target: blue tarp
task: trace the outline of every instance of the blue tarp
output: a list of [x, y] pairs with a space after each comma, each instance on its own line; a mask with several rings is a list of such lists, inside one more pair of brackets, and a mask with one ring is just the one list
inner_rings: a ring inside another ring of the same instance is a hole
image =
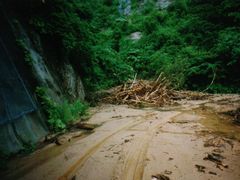
[[2, 40], [0, 38], [0, 125], [6, 124], [10, 123], [15, 120], [26, 114], [36, 110], [36, 106], [33, 101], [32, 98], [28, 92], [23, 81], [20, 76], [8, 53], [6, 48]]

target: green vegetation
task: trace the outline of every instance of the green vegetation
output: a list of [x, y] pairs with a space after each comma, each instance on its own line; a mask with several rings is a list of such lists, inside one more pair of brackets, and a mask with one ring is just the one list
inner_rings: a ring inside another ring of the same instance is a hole
[[86, 104], [82, 103], [78, 100], [72, 103], [70, 103], [66, 100], [62, 103], [57, 103], [52, 100], [46, 93], [46, 89], [42, 87], [37, 87], [36, 92], [42, 104], [43, 108], [46, 112], [48, 116], [48, 123], [50, 127], [50, 129], [56, 132], [59, 131], [65, 130], [68, 124], [86, 114], [87, 106]]
[[138, 71], [143, 78], [151, 78], [162, 72], [171, 80], [174, 88], [184, 88], [196, 90], [204, 90], [211, 82], [215, 78], [213, 84], [207, 91], [216, 93], [221, 92], [239, 92], [240, 82], [240, 76], [238, 70], [240, 66], [239, 41], [240, 24], [239, 23], [239, 14], [238, 10], [240, 6], [240, 2], [228, 0], [216, 1], [209, 1], [193, 0], [191, 1], [176, 1], [166, 10], [159, 10], [153, 7], [150, 3], [146, 8], [152, 7], [151, 11], [147, 10], [143, 10], [141, 14], [139, 11], [134, 11], [131, 16], [127, 17], [127, 28], [126, 35], [136, 31], [142, 32], [143, 36], [139, 41], [134, 42], [125, 36], [125, 39], [122, 39], [121, 52], [125, 60], [129, 61], [133, 66], [135, 71]]
[[36, 144], [29, 142], [22, 142], [23, 144], [23, 149], [19, 152], [22, 154], [28, 154], [33, 153], [36, 149]]
[[24, 59], [27, 64], [32, 65], [32, 63], [33, 61], [30, 53], [27, 49], [25, 44], [23, 40], [17, 39], [19, 40], [16, 40], [18, 47], [22, 50]]
[[[132, 1], [132, 13], [128, 16], [119, 15], [117, 8], [118, 1], [100, 0], [95, 1], [91, 0], [87, 1], [75, 0], [68, 1], [60, 0], [47, 1], [43, 6], [36, 8], [28, 23], [44, 38], [48, 38], [54, 41], [60, 47], [59, 50], [63, 58], [58, 61], [69, 60], [82, 75], [85, 86], [88, 91], [93, 91], [101, 89], [108, 88], [121, 83], [131, 78], [131, 80], [136, 72], [139, 78], [149, 79], [153, 78], [162, 72], [171, 80], [174, 87], [180, 89], [202, 90], [206, 89], [210, 92], [216, 93], [225, 92], [240, 92], [240, 75], [239, 71], [240, 63], [240, 2], [233, 0], [214, 0], [210, 1], [196, 0], [177, 0], [172, 3], [168, 9], [157, 9], [154, 0], [149, 0], [144, 6], [140, 6], [138, 1]], [[141, 32], [141, 39], [137, 40], [132, 40], [129, 35], [134, 32]]]
[[104, 25], [109, 26], [112, 21], [107, 17], [111, 13], [110, 8], [105, 6], [101, 1], [95, 1], [83, 2], [79, 0], [73, 1], [54, 0], [46, 4], [43, 9], [41, 9], [39, 13], [35, 13], [33, 17], [29, 21], [30, 25], [41, 34], [43, 38], [47, 37], [60, 46], [60, 50], [59, 54], [62, 54], [62, 58], [58, 61], [64, 61], [67, 59], [74, 65], [82, 76], [86, 88], [90, 90], [96, 90], [110, 87], [127, 80], [130, 76], [131, 79], [133, 75], [133, 69], [128, 64], [124, 63], [118, 52], [112, 48], [113, 44], [114, 31], [112, 29], [106, 30], [102, 29]]

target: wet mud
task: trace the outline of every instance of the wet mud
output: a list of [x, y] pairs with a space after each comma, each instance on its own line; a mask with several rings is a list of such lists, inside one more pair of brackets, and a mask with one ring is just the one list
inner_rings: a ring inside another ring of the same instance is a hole
[[99, 125], [92, 134], [77, 138], [73, 141], [61, 146], [52, 145], [36, 152], [27, 157], [12, 160], [9, 164], [9, 172], [5, 172], [2, 176], [4, 179], [41, 180], [64, 179], [97, 180], [155, 180], [162, 179], [185, 180], [190, 180], [194, 179], [199, 180], [213, 179], [222, 180], [236, 180], [240, 179], [240, 127], [233, 123], [232, 118], [227, 112], [240, 107], [240, 99], [239, 95], [215, 95], [202, 100], [187, 100], [177, 101], [176, 106], [157, 108], [147, 108], [139, 109], [133, 108], [123, 105], [102, 105], [93, 109], [94, 114], [88, 122]]

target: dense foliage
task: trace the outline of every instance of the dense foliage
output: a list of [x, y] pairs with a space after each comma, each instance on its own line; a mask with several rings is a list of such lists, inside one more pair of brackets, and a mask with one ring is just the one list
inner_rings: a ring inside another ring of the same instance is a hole
[[51, 130], [55, 132], [61, 131], [65, 130], [70, 123], [74, 121], [79, 119], [81, 116], [86, 115], [87, 105], [83, 103], [78, 100], [72, 103], [70, 103], [66, 100], [62, 103], [58, 103], [56, 102], [48, 96], [47, 97], [45, 88], [41, 87], [37, 87], [36, 92], [39, 98], [44, 110], [45, 110], [48, 117], [48, 124]]
[[[132, 1], [132, 13], [128, 16], [119, 14], [117, 9], [119, 1], [103, 0], [94, 1], [92, 0], [87, 1], [75, 0], [68, 1], [60, 0], [47, 1], [30, 19], [29, 23], [43, 36], [51, 37], [55, 42], [59, 44], [63, 53], [63, 60], [67, 58], [78, 69], [82, 76], [86, 87], [90, 90], [94, 90], [111, 87], [133, 77], [136, 72], [140, 78], [150, 79], [162, 72], [171, 80], [174, 88], [185, 88], [197, 90], [202, 90], [208, 87], [208, 91], [213, 92], [239, 92], [240, 82], [240, 75], [239, 71], [240, 63], [240, 1], [232, 0], [214, 0], [210, 1], [198, 0], [176, 0], [166, 9], [162, 9], [156, 8], [156, 4], [154, 0], [145, 1], [144, 6], [137, 1]], [[130, 39], [130, 35], [135, 32], [141, 32], [141, 38], [137, 40]]]
[[91, 0], [87, 2], [83, 2], [79, 0], [69, 1], [57, 0], [53, 0], [42, 7], [38, 12], [34, 12], [29, 21], [30, 25], [39, 33], [44, 37], [50, 38], [52, 40], [60, 46], [60, 54], [62, 54], [62, 59], [58, 59], [61, 61], [69, 60], [79, 72], [82, 76], [87, 90], [96, 90], [110, 87], [127, 80], [133, 73], [133, 68], [124, 62], [117, 51], [113, 48], [115, 32], [111, 29], [105, 28], [111, 25], [111, 27], [113, 22], [109, 16], [112, 12], [112, 9], [107, 2], [105, 3], [101, 1], [95, 1]]

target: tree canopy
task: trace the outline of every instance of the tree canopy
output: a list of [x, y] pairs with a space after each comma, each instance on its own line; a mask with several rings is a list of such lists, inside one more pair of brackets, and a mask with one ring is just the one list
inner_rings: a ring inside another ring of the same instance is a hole
[[[61, 61], [67, 59], [75, 66], [82, 76], [86, 87], [90, 90], [96, 90], [113, 86], [134, 77], [137, 72], [139, 78], [152, 79], [162, 71], [171, 80], [172, 84], [175, 88], [183, 88], [197, 90], [203, 90], [213, 81], [211, 85], [208, 89], [209, 92], [239, 92], [240, 86], [240, 75], [239, 71], [240, 63], [240, 0], [214, 0], [210, 1], [200, 0], [180, 0], [172, 1], [168, 8], [157, 8], [155, 0], [143, 1], [131, 0], [131, 12], [127, 14], [119, 14], [119, 1], [105, 0], [91, 0], [87, 1], [75, 0], [66, 1], [62, 0], [46, 1], [36, 8], [29, 9], [28, 12], [32, 15], [27, 17], [27, 21], [31, 27], [43, 37], [51, 38], [59, 47], [63, 58], [58, 60]], [[131, 39], [131, 34], [138, 31], [141, 35], [141, 39], [136, 40]]]

